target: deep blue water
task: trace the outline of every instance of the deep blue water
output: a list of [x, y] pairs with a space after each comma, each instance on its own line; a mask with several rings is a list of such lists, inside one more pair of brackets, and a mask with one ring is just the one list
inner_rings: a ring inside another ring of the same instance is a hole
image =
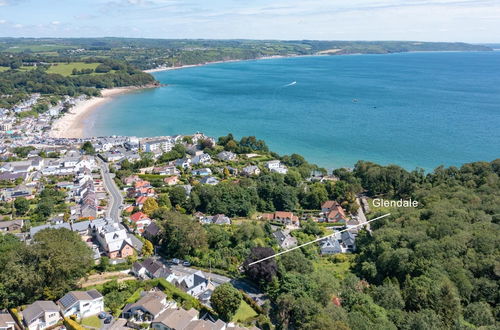
[[490, 161], [500, 156], [500, 52], [463, 53], [459, 52], [437, 53], [430, 52], [382, 55], [326, 56], [303, 57], [224, 63], [157, 73], [155, 78], [169, 86], [119, 96], [112, 102], [105, 104], [91, 115], [87, 129], [87, 134], [100, 135], [113, 134], [143, 136], [189, 134], [199, 131], [217, 137], [231, 132], [237, 136], [254, 135], [266, 141], [271, 149], [283, 154], [298, 153], [304, 155], [308, 160], [329, 168], [344, 166], [352, 167], [357, 160], [368, 160], [383, 164], [397, 164], [409, 169], [420, 167], [428, 170], [440, 165], [458, 165], [473, 161]]

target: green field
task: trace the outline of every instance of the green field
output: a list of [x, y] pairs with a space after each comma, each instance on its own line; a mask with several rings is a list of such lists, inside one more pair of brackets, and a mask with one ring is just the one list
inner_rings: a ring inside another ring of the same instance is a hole
[[348, 273], [354, 256], [349, 254], [339, 254], [339, 262], [335, 263], [328, 260], [328, 257], [323, 257], [313, 262], [314, 268], [317, 270], [324, 270], [330, 273], [337, 278], [343, 279], [347, 273]]
[[47, 73], [58, 74], [65, 76], [70, 76], [72, 73], [73, 69], [81, 70], [84, 69], [94, 69], [100, 64], [98, 63], [89, 63], [79, 62], [75, 62], [73, 63], [58, 63], [51, 66], [47, 71]]
[[0, 66], [0, 72], [6, 71], [10, 69], [11, 68], [7, 67]]
[[46, 45], [24, 45], [14, 46], [3, 49], [3, 52], [15, 53], [30, 52], [38, 53], [43, 52], [54, 52], [60, 50], [72, 49], [77, 48], [73, 46], [59, 45], [52, 45], [48, 44]]
[[252, 308], [252, 307], [242, 300], [240, 306], [236, 312], [232, 320], [230, 321], [235, 322], [244, 322], [249, 319], [257, 316], [258, 314]]

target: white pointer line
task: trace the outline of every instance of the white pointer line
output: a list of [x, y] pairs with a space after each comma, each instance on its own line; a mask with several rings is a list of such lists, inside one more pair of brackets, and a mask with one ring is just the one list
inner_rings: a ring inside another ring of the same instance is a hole
[[278, 256], [287, 253], [305, 246], [325, 239], [335, 235], [360, 226], [363, 226], [371, 222], [381, 219], [390, 215], [392, 214], [390, 213], [386, 214], [378, 217], [362, 223], [351, 227], [320, 238], [314, 240], [303, 244], [292, 248], [272, 255], [253, 262], [248, 264], [248, 266], [252, 266], [253, 265], [261, 262]]

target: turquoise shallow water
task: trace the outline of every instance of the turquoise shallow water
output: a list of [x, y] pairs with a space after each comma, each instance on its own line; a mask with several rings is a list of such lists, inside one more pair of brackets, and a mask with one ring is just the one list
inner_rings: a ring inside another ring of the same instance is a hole
[[156, 73], [156, 78], [169, 86], [119, 96], [95, 111], [88, 120], [86, 133], [100, 136], [113, 134], [142, 136], [190, 134], [198, 130], [215, 137], [231, 132], [237, 136], [253, 135], [266, 140], [271, 149], [283, 154], [296, 153], [304, 155], [308, 160], [329, 168], [353, 165], [359, 158], [385, 164], [394, 163], [409, 169], [420, 167], [428, 170], [442, 164], [447, 166], [482, 160], [487, 161], [500, 157], [500, 52], [485, 52], [471, 53], [452, 52], [448, 53], [411, 53], [383, 55], [325, 56], [290, 58], [224, 63]]

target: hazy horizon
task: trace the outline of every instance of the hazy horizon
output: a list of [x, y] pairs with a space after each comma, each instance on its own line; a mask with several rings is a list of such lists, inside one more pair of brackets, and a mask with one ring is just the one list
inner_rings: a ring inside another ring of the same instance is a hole
[[53, 0], [0, 0], [0, 37], [60, 38], [124, 37], [162, 39], [242, 39], [265, 40], [306, 40], [415, 41], [437, 42], [500, 43], [500, 2], [495, 0], [339, 0], [333, 3], [322, 0], [258, 0], [248, 3], [237, 0], [217, 0], [210, 2], [195, 0], [84, 0], [76, 2], [64, 2]]

